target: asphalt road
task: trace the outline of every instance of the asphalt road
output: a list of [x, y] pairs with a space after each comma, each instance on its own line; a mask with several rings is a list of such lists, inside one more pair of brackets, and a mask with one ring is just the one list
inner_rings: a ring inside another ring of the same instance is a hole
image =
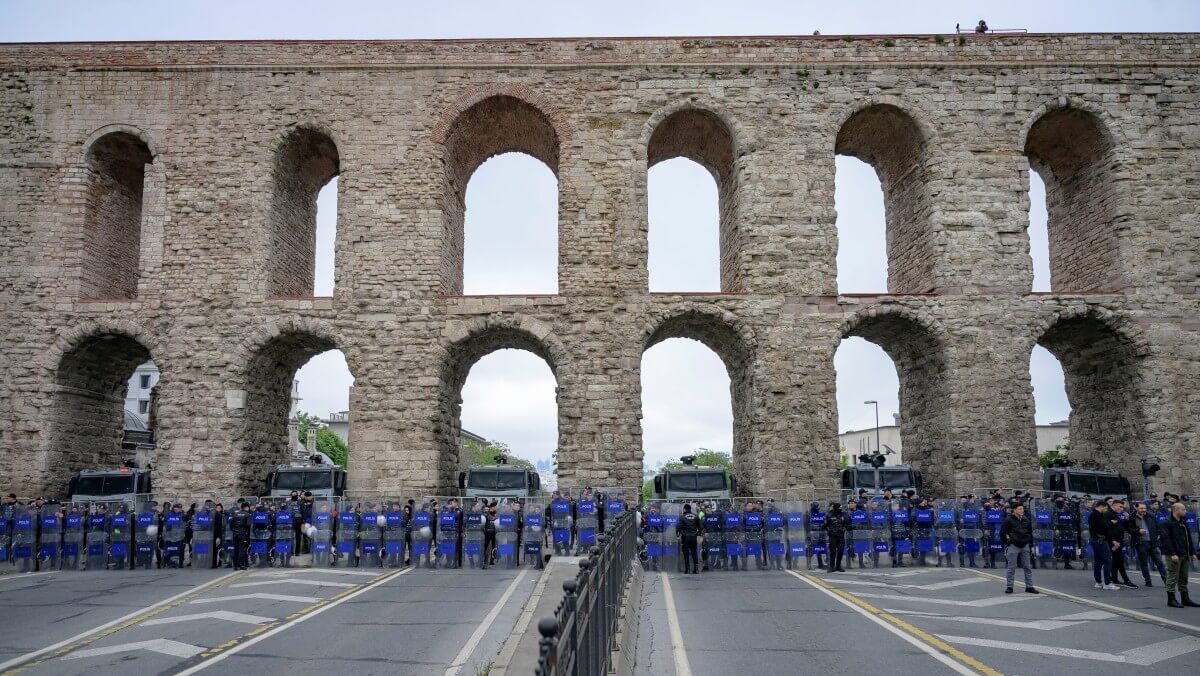
[[647, 573], [637, 656], [637, 672], [680, 676], [730, 674], [928, 673], [999, 674], [1087, 673], [1091, 676], [1126, 676], [1131, 673], [1196, 673], [1200, 666], [1200, 609], [1176, 610], [1166, 608], [1163, 588], [1103, 592], [1092, 588], [1091, 571], [1035, 571], [1035, 582], [1048, 593], [1026, 594], [1018, 583], [1015, 594], [1003, 594], [1004, 582], [979, 572], [955, 568], [884, 568], [836, 574], [799, 572], [710, 572], [695, 576]]

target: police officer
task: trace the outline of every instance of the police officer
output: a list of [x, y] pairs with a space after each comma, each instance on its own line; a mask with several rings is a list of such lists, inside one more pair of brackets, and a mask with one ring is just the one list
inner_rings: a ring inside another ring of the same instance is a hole
[[693, 511], [691, 504], [684, 504], [683, 513], [677, 526], [682, 550], [683, 550], [684, 574], [697, 574], [699, 566], [698, 557], [698, 540], [703, 531], [700, 519]]
[[845, 572], [842, 563], [846, 545], [845, 539], [849, 521], [840, 504], [835, 502], [830, 507], [825, 519], [825, 530], [828, 540], [829, 552], [828, 556], [829, 560], [828, 572]]
[[233, 542], [233, 563], [235, 570], [246, 570], [248, 566], [247, 554], [249, 545], [251, 525], [251, 515], [247, 509], [247, 503], [243, 501], [238, 503], [238, 509], [230, 516], [230, 529]]

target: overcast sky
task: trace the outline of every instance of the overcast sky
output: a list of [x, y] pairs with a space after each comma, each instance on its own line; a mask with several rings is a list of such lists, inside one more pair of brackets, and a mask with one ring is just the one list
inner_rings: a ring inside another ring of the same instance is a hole
[[[1025, 28], [1032, 32], [1141, 31], [1196, 31], [1200, 26], [1200, 3], [1193, 0], [1127, 2], [906, 2], [861, 0], [855, 3], [722, 1], [658, 2], [651, 0], [476, 2], [244, 2], [72, 2], [5, 0], [0, 3], [0, 41], [172, 39], [433, 38], [572, 36], [807, 34], [951, 33], [956, 23], [971, 27], [982, 17], [994, 28]], [[556, 288], [556, 187], [552, 172], [530, 157], [507, 154], [481, 166], [468, 186], [465, 290], [469, 293], [553, 292]], [[695, 342], [671, 339], [647, 351], [642, 363], [644, 439], [648, 465], [703, 447], [720, 451], [731, 448], [732, 422], [727, 375], [718, 357]], [[713, 290], [718, 288], [716, 188], [706, 171], [683, 159], [657, 165], [649, 174], [650, 274], [652, 290]], [[474, 367], [464, 388], [463, 425], [474, 432], [509, 444], [518, 454], [533, 459], [549, 457], [556, 443], [554, 378], [543, 361], [527, 353], [504, 351], [487, 356]], [[877, 292], [886, 289], [882, 200], [875, 172], [855, 159], [838, 158], [836, 194], [839, 237], [839, 289], [844, 292]], [[861, 402], [877, 398], [885, 425], [898, 408], [895, 368], [880, 349], [860, 339], [845, 340], [837, 354], [839, 430], [872, 427], [875, 411]], [[326, 353], [300, 370], [302, 409], [320, 415], [346, 409], [350, 378], [340, 353]], [[1063, 419], [1069, 414], [1059, 364], [1039, 347], [1030, 362], [1039, 423]], [[332, 286], [334, 187], [326, 187], [319, 201], [317, 293], [327, 293]], [[1048, 290], [1044, 198], [1034, 177], [1030, 234], [1036, 274], [1033, 290]]]

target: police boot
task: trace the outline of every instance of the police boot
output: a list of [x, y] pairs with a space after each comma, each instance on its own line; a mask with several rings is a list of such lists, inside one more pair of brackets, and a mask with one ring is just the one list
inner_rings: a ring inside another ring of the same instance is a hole
[[1182, 608], [1185, 606], [1179, 602], [1176, 598], [1176, 594], [1173, 592], [1167, 592], [1168, 600], [1168, 606], [1174, 608]]
[[1181, 606], [1186, 607], [1200, 607], [1200, 604], [1193, 602], [1190, 598], [1188, 591], [1184, 588], [1185, 589], [1180, 589], [1179, 593], [1181, 598]]

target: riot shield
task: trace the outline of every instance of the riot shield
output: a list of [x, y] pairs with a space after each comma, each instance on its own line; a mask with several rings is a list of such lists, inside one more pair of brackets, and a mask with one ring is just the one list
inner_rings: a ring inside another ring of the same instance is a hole
[[873, 551], [873, 543], [874, 537], [866, 505], [858, 503], [856, 499], [847, 504], [847, 512], [850, 524], [847, 534], [850, 547], [851, 555], [848, 559], [847, 567], [853, 567], [856, 561], [860, 569], [865, 567], [865, 561]]
[[745, 570], [745, 552], [746, 536], [742, 511], [732, 502], [724, 512], [724, 518], [723, 537], [725, 545], [725, 562], [727, 569], [735, 571]]
[[259, 502], [253, 506], [250, 516], [250, 543], [248, 563], [250, 567], [264, 568], [269, 567], [271, 562], [270, 555], [273, 533], [272, 515], [267, 503]]
[[539, 500], [530, 500], [525, 503], [524, 520], [521, 538], [525, 564], [532, 564], [538, 569], [544, 568], [545, 563], [543, 555], [545, 547], [546, 523], [545, 504]]
[[113, 510], [107, 522], [109, 527], [108, 538], [108, 563], [110, 567], [119, 570], [132, 566], [133, 533], [136, 514], [131, 504], [118, 503]]
[[645, 517], [646, 523], [642, 533], [642, 538], [645, 546], [646, 568], [651, 571], [665, 570], [663, 563], [663, 550], [665, 523], [665, 517], [662, 511], [662, 503], [658, 501], [647, 502]]
[[0, 504], [0, 570], [5, 570], [11, 561], [12, 529], [13, 521], [16, 511], [16, 505]]
[[1063, 498], [1059, 498], [1054, 501], [1054, 554], [1056, 566], [1060, 565], [1065, 568], [1071, 568], [1071, 562], [1077, 558], [1079, 537], [1079, 521], [1078, 506]]
[[958, 535], [957, 500], [949, 498], [935, 500], [935, 513], [934, 534], [937, 546], [938, 567], [943, 566], [943, 559], [946, 567], [953, 567], [953, 559], [958, 550]]
[[1030, 553], [1040, 558], [1039, 562], [1043, 567], [1054, 554], [1054, 529], [1053, 502], [1044, 498], [1036, 498], [1031, 501], [1032, 520], [1034, 545]]
[[585, 489], [580, 492], [576, 505], [576, 555], [586, 555], [597, 543], [596, 536], [598, 532], [598, 506], [594, 495], [590, 489]]
[[624, 487], [604, 487], [595, 489], [596, 495], [601, 508], [600, 532], [605, 532], [627, 508], [627, 496], [631, 491]]
[[41, 509], [39, 515], [39, 569], [43, 571], [51, 571], [58, 570], [61, 565], [63, 525], [63, 512], [62, 505], [55, 503], [46, 503]]
[[184, 567], [185, 545], [187, 525], [186, 516], [183, 512], [182, 505], [175, 502], [162, 516], [162, 544], [161, 565], [165, 567], [179, 568]]
[[796, 569], [800, 564], [801, 560], [806, 559], [808, 555], [805, 531], [806, 505], [802, 500], [788, 500], [784, 505], [785, 534], [787, 545], [787, 565], [789, 569]]
[[879, 568], [881, 559], [887, 558], [890, 553], [890, 534], [889, 529], [890, 503], [881, 499], [868, 501], [867, 505], [868, 519], [870, 525], [872, 556], [871, 554], [872, 567]]
[[457, 499], [452, 498], [448, 500], [438, 516], [437, 529], [437, 552], [436, 565], [445, 568], [458, 568], [461, 564], [460, 558], [462, 522], [462, 511]]
[[396, 497], [386, 501], [383, 513], [384, 520], [383, 541], [383, 559], [385, 567], [392, 568], [398, 568], [403, 566], [406, 559], [405, 535], [407, 522], [403, 508], [403, 499]]
[[566, 555], [571, 553], [573, 541], [572, 537], [573, 523], [573, 506], [570, 499], [556, 494], [550, 504], [550, 513], [552, 537], [554, 555]]
[[484, 555], [484, 529], [487, 524], [487, 500], [479, 497], [465, 499], [465, 507], [462, 518], [462, 538], [463, 566], [469, 568], [480, 568], [485, 567], [487, 561]]
[[913, 553], [913, 535], [912, 516], [908, 499], [893, 499], [888, 505], [889, 512], [888, 519], [888, 534], [890, 538], [890, 554], [893, 567], [904, 567], [904, 557]]
[[682, 504], [666, 502], [662, 504], [663, 522], [663, 560], [664, 570], [670, 572], [677, 572], [682, 570], [682, 560], [678, 534], [678, 525], [679, 519], [682, 514]]
[[382, 505], [371, 499], [360, 502], [358, 525], [358, 543], [360, 554], [359, 566], [365, 568], [379, 568], [383, 566], [382, 537], [387, 524]]
[[828, 515], [828, 502], [823, 499], [809, 501], [805, 525], [805, 535], [807, 547], [807, 560], [806, 564], [808, 569], [821, 568], [826, 566], [825, 558], [829, 556], [828, 537], [825, 529]]
[[86, 570], [103, 570], [107, 568], [108, 562], [108, 534], [109, 528], [107, 507], [102, 503], [92, 503], [87, 506], [87, 515], [85, 529], [85, 561], [84, 565]]
[[[1187, 504], [1187, 511], [1185, 515], [1185, 525], [1190, 534], [1190, 538], [1195, 548], [1197, 543], [1200, 543], [1200, 503], [1193, 501]], [[1190, 569], [1194, 572], [1197, 568], [1198, 562], [1194, 560], [1190, 562]]]
[[922, 500], [912, 511], [913, 544], [915, 562], [922, 566], [927, 565], [927, 555], [935, 550], [935, 511], [932, 504], [928, 500]]
[[763, 541], [765, 524], [764, 514], [757, 500], [747, 500], [743, 505], [744, 552], [748, 566], [752, 560], [756, 569], [761, 570], [765, 568], [764, 545]]
[[786, 526], [786, 515], [773, 500], [768, 500], [765, 506], [765, 511], [763, 516], [764, 524], [764, 544], [767, 568], [775, 570], [783, 570], [786, 556], [785, 530]]
[[14, 566], [17, 572], [35, 572], [37, 565], [37, 528], [40, 515], [38, 509], [32, 505], [18, 505], [13, 520], [13, 528], [12, 545]]
[[959, 560], [960, 567], [966, 565], [974, 568], [978, 566], [978, 557], [982, 553], [983, 541], [983, 511], [979, 502], [975, 500], [968, 500], [962, 504], [959, 513], [959, 536], [961, 550]]
[[210, 501], [206, 501], [197, 509], [192, 518], [191, 566], [193, 570], [204, 570], [213, 568], [215, 564], [214, 555], [215, 535], [214, 514], [214, 504]]
[[359, 523], [359, 516], [355, 502], [350, 499], [341, 499], [338, 503], [335, 538], [336, 540], [334, 566], [343, 567], [358, 567], [359, 563], [358, 545]]
[[158, 564], [159, 559], [160, 525], [161, 516], [157, 501], [145, 501], [138, 505], [136, 513], [132, 515], [134, 548], [132, 568], [146, 570], [155, 568]]
[[311, 547], [314, 567], [329, 567], [336, 564], [335, 554], [336, 506], [332, 500], [324, 498], [318, 498], [314, 500], [310, 528], [306, 528], [306, 536], [311, 539]]
[[497, 566], [514, 569], [519, 563], [519, 521], [520, 513], [516, 505], [506, 499], [502, 499], [496, 507], [496, 530]]
[[997, 568], [997, 559], [1004, 554], [1004, 546], [1001, 536], [1002, 525], [1006, 515], [1002, 506], [998, 503], [993, 503], [992, 505], [984, 509], [984, 532], [987, 550], [985, 558], [985, 567], [992, 568]]
[[410, 557], [414, 567], [432, 567], [436, 560], [436, 554], [433, 550], [435, 520], [432, 503], [427, 500], [419, 504], [412, 517]]
[[711, 501], [704, 511], [703, 523], [704, 531], [704, 539], [702, 551], [703, 565], [705, 570], [723, 570], [725, 566], [724, 516], [728, 503]]
[[292, 566], [292, 558], [296, 550], [296, 525], [297, 513], [293, 509], [297, 506], [292, 500], [278, 502], [274, 507], [274, 541], [272, 551], [272, 566], [288, 568]]

